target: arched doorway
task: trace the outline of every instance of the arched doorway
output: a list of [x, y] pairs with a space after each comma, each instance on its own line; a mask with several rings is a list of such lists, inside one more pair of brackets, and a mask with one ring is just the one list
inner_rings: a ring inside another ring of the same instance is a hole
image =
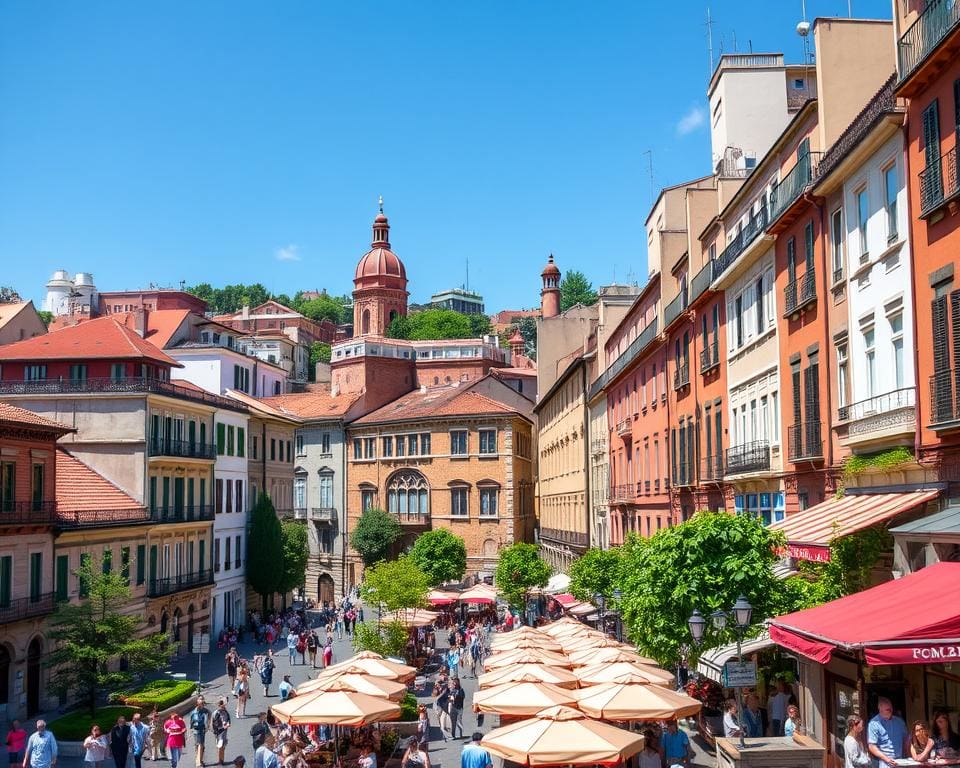
[[168, 623], [169, 617], [166, 609], [164, 608], [161, 613], [160, 626], [160, 630], [161, 634], [166, 634], [167, 630]]
[[181, 636], [181, 625], [182, 611], [178, 606], [173, 613], [172, 634], [173, 638], [172, 638], [175, 643], [180, 643], [182, 639]]
[[335, 599], [334, 584], [332, 577], [328, 574], [321, 574], [318, 578], [318, 602], [321, 606], [329, 603], [333, 603]]
[[194, 618], [194, 606], [191, 602], [188, 607], [187, 634], [188, 652], [193, 653]]
[[41, 637], [35, 637], [31, 642], [28, 648], [27, 659], [27, 716], [31, 717], [40, 711], [41, 660], [43, 648]]
[[9, 683], [10, 667], [12, 660], [9, 650], [6, 645], [0, 645], [0, 705], [6, 706], [9, 702]]

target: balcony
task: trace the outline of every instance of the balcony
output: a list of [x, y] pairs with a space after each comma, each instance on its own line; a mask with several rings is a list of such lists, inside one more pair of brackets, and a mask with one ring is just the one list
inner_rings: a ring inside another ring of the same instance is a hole
[[216, 445], [191, 441], [177, 440], [166, 438], [151, 438], [148, 442], [148, 456], [153, 457], [170, 457], [209, 460], [216, 460]]
[[628, 437], [632, 435], [632, 420], [629, 416], [617, 422], [616, 429], [619, 436], [624, 437]]
[[664, 329], [667, 329], [680, 315], [687, 308], [687, 294], [682, 290], [672, 301], [667, 304], [664, 310]]
[[193, 505], [191, 506], [180, 506], [156, 507], [150, 511], [150, 520], [155, 523], [185, 523], [206, 522], [214, 520], [215, 510], [212, 505]]
[[211, 585], [214, 583], [214, 573], [212, 568], [194, 573], [164, 578], [156, 578], [149, 581], [147, 593], [149, 598], [156, 598], [184, 591]]
[[905, 82], [949, 35], [960, 25], [960, 5], [954, 0], [928, 0], [923, 12], [905, 33], [898, 42], [898, 60], [901, 85]]
[[815, 460], [823, 458], [823, 443], [821, 435], [821, 422], [808, 421], [792, 425], [787, 429], [788, 447], [788, 459], [793, 462]]
[[658, 324], [656, 317], [653, 320], [612, 364], [603, 373], [591, 386], [589, 394], [589, 400], [594, 397], [607, 386], [609, 382], [613, 380], [631, 363], [644, 352], [647, 347], [657, 338]]
[[816, 301], [816, 290], [815, 269], [811, 264], [803, 276], [788, 283], [785, 288], [784, 299], [784, 317], [789, 317], [808, 305]]
[[930, 377], [931, 411], [931, 428], [938, 431], [957, 428], [960, 424], [960, 399], [958, 395], [960, 391], [960, 368], [936, 372]]
[[430, 523], [430, 515], [426, 513], [399, 513], [393, 512], [394, 516], [399, 523], [404, 526], [428, 526]]
[[704, 374], [719, 366], [719, 342], [715, 340], [700, 352], [700, 373]]
[[726, 476], [754, 472], [761, 472], [770, 470], [770, 448], [767, 440], [759, 440], [728, 448], [725, 452]]
[[673, 389], [678, 390], [689, 385], [690, 381], [689, 366], [689, 362], [682, 362], [675, 367], [673, 381]]
[[916, 391], [914, 387], [907, 387], [863, 400], [838, 409], [838, 420], [849, 422], [846, 443], [856, 443], [872, 441], [882, 438], [914, 433], [916, 429]]
[[607, 440], [604, 438], [596, 438], [591, 441], [591, 451], [593, 455], [605, 454], [607, 450]]
[[613, 485], [610, 490], [610, 500], [614, 503], [624, 503], [632, 501], [634, 496], [633, 486], [629, 484]]
[[310, 509], [309, 519], [316, 522], [331, 523], [335, 523], [338, 518], [336, 509], [331, 507], [316, 507]]
[[821, 154], [820, 152], [809, 152], [798, 160], [796, 164], [771, 191], [770, 214], [768, 224], [772, 225], [801, 195], [814, 178]]
[[713, 263], [708, 261], [704, 266], [694, 277], [690, 284], [690, 293], [688, 305], [693, 303], [708, 290], [710, 285], [713, 280]]
[[696, 464], [686, 461], [680, 461], [677, 465], [675, 469], [672, 483], [674, 487], [686, 487], [696, 485], [694, 468]]
[[47, 525], [51, 525], [57, 522], [56, 505], [55, 501], [5, 501], [0, 504], [0, 526]]
[[918, 173], [920, 192], [920, 218], [926, 218], [948, 202], [954, 199], [960, 192], [960, 174], [958, 174], [957, 149], [955, 147], [943, 155], [935, 165], [929, 166]]
[[128, 508], [120, 509], [72, 510], [73, 511], [58, 510], [56, 514], [56, 527], [62, 530], [70, 530], [84, 528], [97, 528], [148, 523], [153, 521], [151, 513], [145, 508]]
[[757, 213], [750, 218], [747, 224], [727, 245], [724, 250], [712, 263], [712, 280], [717, 280], [736, 260], [746, 249], [765, 229], [769, 221], [767, 208], [763, 205]]
[[56, 595], [53, 591], [39, 595], [34, 598], [28, 597], [13, 599], [4, 604], [0, 603], [0, 625], [4, 625], [27, 619], [44, 616], [53, 613], [57, 605]]
[[647, 480], [643, 481], [643, 489], [645, 494], [649, 494], [651, 491], [651, 482], [650, 480]]
[[700, 482], [718, 482], [722, 480], [724, 475], [723, 466], [723, 456], [720, 454], [707, 456], [700, 461]]

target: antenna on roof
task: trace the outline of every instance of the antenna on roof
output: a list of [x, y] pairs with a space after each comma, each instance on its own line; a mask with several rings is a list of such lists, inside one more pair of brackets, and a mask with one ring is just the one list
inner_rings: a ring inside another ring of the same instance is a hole
[[712, 20], [709, 5], [706, 10], [706, 22], [705, 24], [707, 32], [708, 55], [709, 59], [708, 66], [708, 76], [712, 76], [714, 66], [712, 32], [713, 22]]
[[654, 193], [654, 180], [652, 158], [652, 149], [649, 149], [642, 152], [642, 155], [647, 155], [648, 161], [648, 172], [650, 187], [650, 200], [652, 204], [656, 197]]
[[467, 255], [465, 259], [466, 265], [466, 279], [465, 290], [469, 291], [469, 258]]
[[737, 52], [737, 48], [736, 33], [734, 29], [732, 32], [732, 38], [733, 52], [735, 53]]

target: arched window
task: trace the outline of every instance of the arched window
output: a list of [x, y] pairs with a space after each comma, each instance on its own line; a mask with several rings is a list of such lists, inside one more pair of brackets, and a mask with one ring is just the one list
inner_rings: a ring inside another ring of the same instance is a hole
[[426, 480], [421, 473], [414, 470], [404, 469], [395, 473], [388, 482], [387, 489], [388, 511], [401, 517], [415, 517], [429, 515], [429, 487]]
[[362, 320], [361, 325], [362, 329], [361, 333], [364, 335], [368, 335], [370, 332], [370, 313], [369, 309], [364, 309], [362, 315]]
[[389, 321], [392, 323], [394, 319], [396, 319], [399, 313], [395, 310], [391, 310], [389, 314]]

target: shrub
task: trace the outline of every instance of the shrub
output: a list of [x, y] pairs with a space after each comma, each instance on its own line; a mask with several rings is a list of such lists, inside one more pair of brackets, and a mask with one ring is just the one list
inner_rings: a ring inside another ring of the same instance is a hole
[[138, 688], [130, 691], [126, 691], [116, 695], [117, 700], [129, 706], [139, 707], [149, 711], [155, 706], [161, 711], [180, 703], [192, 696], [195, 690], [195, 683], [191, 681], [162, 679], [149, 682]]
[[118, 717], [122, 715], [129, 720], [134, 712], [139, 711], [135, 708], [128, 706], [109, 706], [97, 710], [93, 716], [85, 709], [72, 712], [47, 724], [48, 729], [59, 741], [82, 741], [90, 732], [93, 724], [98, 724], [103, 732], [108, 732], [116, 721]]
[[400, 706], [401, 710], [399, 720], [403, 722], [408, 722], [418, 720], [418, 703], [416, 697], [410, 693], [408, 691], [400, 702]]

